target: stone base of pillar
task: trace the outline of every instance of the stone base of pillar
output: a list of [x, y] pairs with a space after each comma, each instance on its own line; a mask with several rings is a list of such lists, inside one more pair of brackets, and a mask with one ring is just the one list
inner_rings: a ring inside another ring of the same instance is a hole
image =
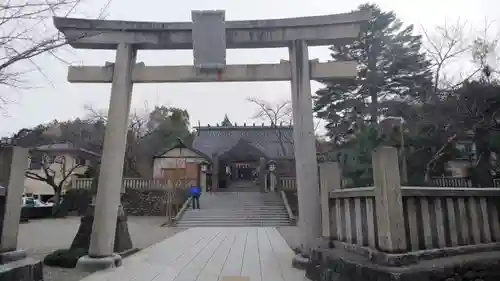
[[310, 259], [304, 255], [300, 253], [298, 254], [296, 254], [292, 260], [292, 267], [297, 268], [295, 269], [305, 270], [310, 264]]
[[81, 271], [88, 272], [94, 272], [111, 268], [120, 267], [122, 264], [122, 257], [116, 253], [111, 256], [105, 257], [96, 257], [84, 256], [79, 259], [76, 266], [76, 269]]
[[10, 251], [2, 253], [0, 253], [0, 264], [3, 264], [20, 260], [26, 258], [27, 256], [26, 252], [23, 250], [13, 250], [15, 251]]
[[43, 266], [41, 261], [38, 261], [31, 258], [27, 258], [25, 251], [19, 250], [0, 253], [0, 280], [15, 280], [32, 281], [36, 281], [43, 280]]
[[[130, 234], [128, 230], [127, 218], [122, 206], [119, 206], [118, 216], [116, 224], [115, 240], [114, 247], [114, 253], [123, 253], [133, 248], [132, 242]], [[81, 249], [89, 249], [93, 223], [94, 215], [94, 205], [90, 205], [86, 212], [82, 217], [80, 226], [76, 235], [71, 245], [70, 249], [80, 248]]]

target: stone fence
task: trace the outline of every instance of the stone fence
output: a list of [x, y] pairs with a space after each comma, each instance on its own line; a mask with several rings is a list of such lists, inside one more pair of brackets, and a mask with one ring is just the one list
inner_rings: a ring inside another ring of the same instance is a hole
[[[182, 206], [188, 196], [187, 188], [197, 183], [192, 179], [182, 180], [151, 179], [129, 178], [125, 178], [123, 182], [124, 192], [122, 198], [122, 204], [127, 215], [138, 216], [159, 216], [174, 217]], [[81, 214], [88, 205], [87, 201], [91, 199], [90, 192], [93, 178], [72, 178], [72, 189], [66, 191], [65, 199], [73, 201], [69, 205], [69, 209], [79, 214]]]
[[287, 190], [296, 190], [297, 186], [296, 185], [296, 181], [295, 177], [279, 177], [278, 180], [278, 185], [280, 189]]
[[[438, 177], [430, 179], [433, 187], [473, 187], [471, 179], [460, 178], [446, 177]], [[297, 186], [295, 177], [280, 177], [278, 183], [279, 187], [284, 190], [296, 190]], [[500, 179], [493, 179], [493, 187], [500, 188]], [[342, 178], [342, 185], [344, 188], [347, 184], [347, 180]]]
[[[397, 237], [398, 247], [387, 249], [393, 251], [412, 251], [469, 245], [476, 245], [500, 241], [499, 207], [500, 201], [500, 188], [455, 188], [445, 189], [437, 187], [400, 187], [401, 198], [393, 198], [389, 200], [401, 200], [401, 206], [392, 210], [391, 217], [396, 218], [401, 217], [403, 222], [402, 231], [397, 231], [401, 236]], [[378, 220], [387, 220], [378, 215], [375, 206], [387, 204], [383, 199], [375, 195], [376, 191], [374, 187], [333, 190], [330, 194], [331, 237], [339, 241], [379, 249], [379, 238], [384, 237], [388, 230], [383, 228], [384, 222], [379, 223]]]
[[[125, 189], [162, 189], [172, 187], [188, 187], [192, 185], [197, 185], [196, 180], [192, 179], [179, 179], [175, 180], [159, 179], [130, 178], [123, 178], [123, 184]], [[81, 178], [73, 177], [71, 185], [72, 188], [81, 189], [90, 189], [92, 184], [93, 178]]]
[[[329, 246], [324, 245], [313, 251], [313, 266], [308, 269], [311, 280], [331, 280], [323, 274], [334, 274], [333, 280], [347, 275], [352, 281], [372, 279], [383, 280], [496, 280], [500, 277], [500, 252], [492, 259], [492, 253], [500, 250], [500, 188], [477, 188], [467, 187], [453, 188], [401, 186], [399, 171], [398, 151], [391, 147], [380, 147], [373, 152], [374, 187], [341, 189], [339, 163], [321, 163], [319, 167], [320, 173], [321, 209], [323, 241], [329, 241]], [[462, 260], [460, 255], [469, 255]]]
[[[432, 185], [436, 186], [437, 187], [473, 187], [472, 181], [470, 179], [464, 178], [442, 177], [431, 178]], [[500, 187], [500, 179], [494, 179], [493, 182], [493, 187]]]

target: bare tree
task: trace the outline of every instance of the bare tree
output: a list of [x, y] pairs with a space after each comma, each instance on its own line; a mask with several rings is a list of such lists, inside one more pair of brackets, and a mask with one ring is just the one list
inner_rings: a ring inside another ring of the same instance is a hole
[[[423, 27], [424, 42], [423, 47], [432, 65], [434, 72], [432, 91], [434, 99], [439, 92], [449, 92], [455, 90], [465, 82], [481, 74], [487, 68], [492, 71], [492, 57], [496, 62], [495, 51], [498, 45], [498, 38], [490, 39], [490, 34], [491, 24], [485, 24], [485, 28], [480, 32], [472, 31], [472, 27], [466, 22], [458, 20], [457, 22], [451, 25], [447, 23], [436, 27], [433, 32], [429, 32]], [[457, 68], [460, 73], [459, 77], [450, 77], [449, 73], [454, 71], [453, 68]], [[472, 57], [472, 64], [466, 62], [471, 62]]]
[[[455, 61], [463, 60], [465, 55], [471, 50], [471, 46], [466, 31], [468, 24], [459, 20], [455, 23], [450, 25], [447, 23], [436, 27], [432, 33], [427, 31], [425, 28], [422, 28], [424, 36], [424, 49], [434, 68], [434, 79], [432, 89], [433, 97], [436, 97], [440, 89], [447, 88], [455, 88], [458, 84], [467, 79], [461, 79], [463, 80], [454, 85], [446, 75], [447, 68]], [[474, 72], [469, 75], [474, 75]]]
[[79, 170], [84, 168], [88, 168], [85, 161], [82, 162], [78, 160], [78, 157], [72, 157], [68, 155], [61, 155], [55, 152], [54, 153], [34, 150], [31, 154], [31, 162], [38, 162], [40, 169], [34, 170], [28, 170], [25, 174], [27, 178], [43, 182], [52, 187], [54, 191], [54, 206], [53, 211], [57, 211], [60, 201], [62, 192], [64, 187], [69, 184], [70, 176]]
[[[19, 63], [27, 62], [32, 65], [33, 70], [37, 71], [46, 77], [43, 68], [37, 64], [34, 58], [43, 54], [49, 54], [53, 56], [57, 59], [64, 62], [64, 59], [57, 55], [55, 51], [66, 44], [67, 44], [69, 39], [64, 36], [53, 28], [51, 18], [54, 16], [68, 16], [74, 13], [84, 0], [4, 0], [0, 7], [0, 85], [12, 88], [23, 88], [27, 86], [26, 82], [23, 78], [23, 75], [31, 71], [23, 65], [25, 67], [20, 67]], [[8, 100], [4, 93], [0, 93], [0, 106], [8, 102]], [[111, 0], [110, 0], [99, 13], [98, 18], [101, 18], [109, 5]]]
[[[277, 126], [286, 125], [290, 126], [293, 124], [292, 113], [292, 105], [290, 100], [281, 101], [273, 105], [273, 104], [267, 101], [255, 98], [247, 98], [247, 102], [248, 101], [258, 106], [258, 109], [252, 118], [269, 122], [273, 126]], [[287, 151], [286, 149], [285, 142], [293, 142], [289, 137], [284, 134], [282, 130], [277, 127], [276, 131], [276, 135], [279, 141], [282, 155], [287, 155]], [[314, 128], [315, 135], [320, 123], [319, 121], [315, 121]]]
[[247, 102], [248, 101], [258, 106], [259, 110], [254, 114], [253, 119], [258, 119], [267, 121], [271, 123], [271, 125], [277, 125], [281, 124], [292, 125], [292, 112], [291, 101], [287, 100], [279, 102], [274, 105], [267, 101], [254, 98], [247, 98]]
[[[141, 173], [138, 168], [139, 159], [142, 152], [140, 142], [153, 131], [148, 126], [148, 119], [147, 109], [143, 112], [134, 111], [130, 114], [129, 118], [127, 140], [127, 146], [125, 154], [125, 160], [126, 170], [132, 174], [131, 176], [141, 176]], [[87, 118], [95, 122], [99, 121], [105, 124], [107, 123], [107, 113], [103, 110], [98, 110], [89, 105], [85, 105], [84, 108], [88, 113]], [[99, 148], [102, 150], [103, 143], [99, 143]], [[104, 136], [100, 139], [104, 140]]]
[[251, 102], [259, 107], [258, 111], [251, 117], [254, 119], [263, 120], [271, 123], [271, 126], [276, 126], [275, 132], [280, 144], [280, 148], [282, 156], [288, 155], [286, 146], [284, 142], [292, 142], [283, 132], [280, 128], [276, 127], [284, 124], [288, 125], [292, 125], [292, 112], [291, 101], [288, 100], [280, 102], [273, 106], [269, 101], [262, 100], [255, 98], [247, 98], [247, 101]]

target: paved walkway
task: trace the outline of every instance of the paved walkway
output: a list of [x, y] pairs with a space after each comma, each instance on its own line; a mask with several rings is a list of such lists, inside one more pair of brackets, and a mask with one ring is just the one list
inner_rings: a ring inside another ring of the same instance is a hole
[[230, 228], [210, 228], [205, 227], [189, 229], [125, 259], [122, 267], [96, 273], [81, 281], [217, 281], [232, 281], [226, 277], [242, 276], [248, 278], [238, 278], [233, 281], [300, 281], [309, 280], [304, 277], [304, 272], [291, 267], [291, 262], [294, 254], [280, 234], [275, 228], [252, 227]]

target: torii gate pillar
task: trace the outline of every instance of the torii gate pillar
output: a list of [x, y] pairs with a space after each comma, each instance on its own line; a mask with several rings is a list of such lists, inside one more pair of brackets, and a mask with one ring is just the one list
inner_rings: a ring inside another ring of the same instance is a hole
[[319, 188], [319, 179], [316, 154], [316, 140], [314, 132], [310, 78], [310, 66], [308, 54], [308, 47], [306, 42], [302, 40], [294, 40], [289, 49], [291, 65], [292, 107], [293, 119], [293, 124], [294, 128], [293, 133], [298, 199], [299, 219], [298, 224], [300, 232], [300, 246], [303, 253], [308, 254], [313, 242], [321, 236], [321, 212]]

